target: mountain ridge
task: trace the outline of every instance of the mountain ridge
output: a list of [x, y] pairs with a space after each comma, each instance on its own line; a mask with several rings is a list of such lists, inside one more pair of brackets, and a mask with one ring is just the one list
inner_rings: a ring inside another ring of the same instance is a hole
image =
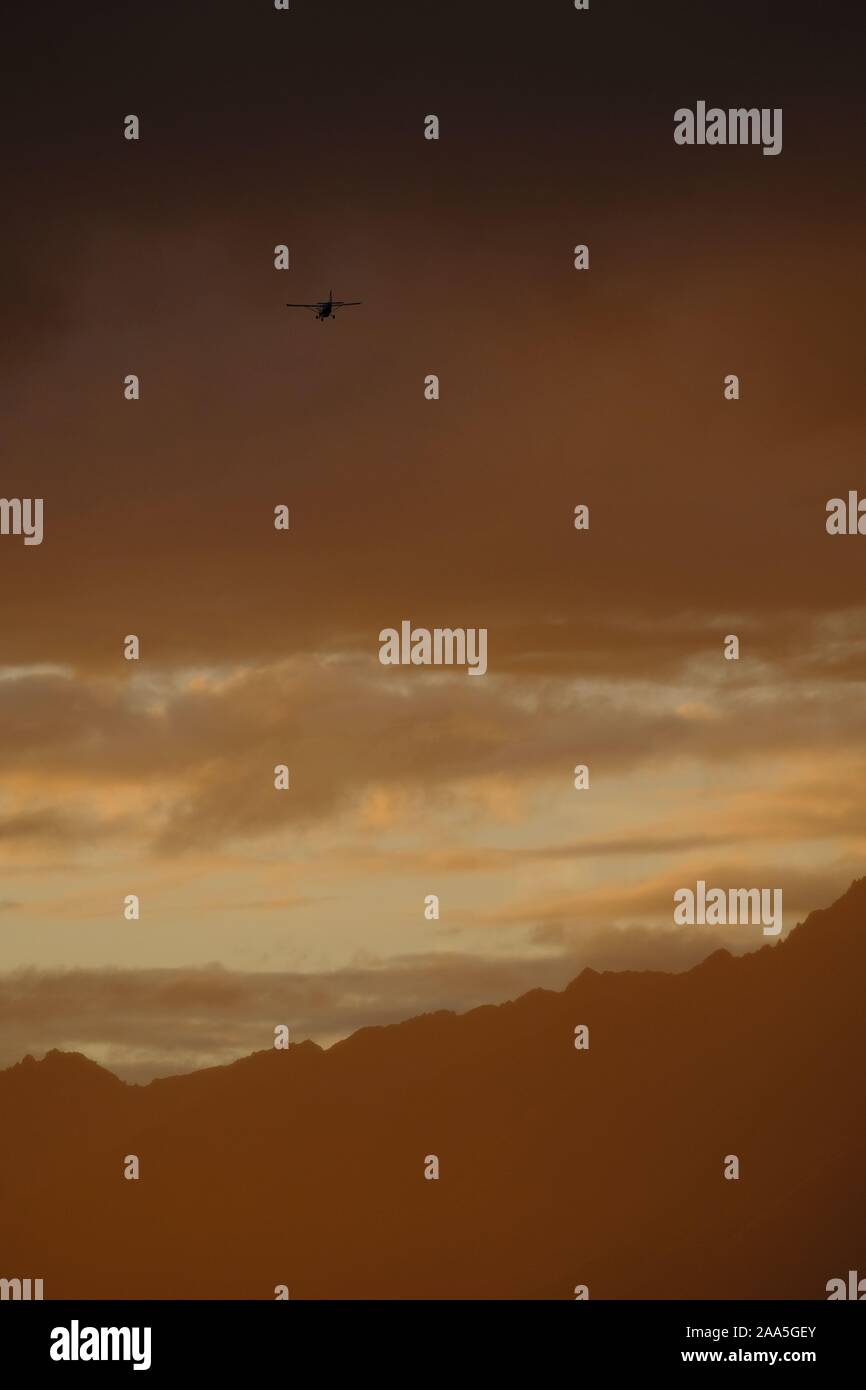
[[[814, 931], [822, 917], [848, 901], [859, 902], [866, 908], [866, 876], [852, 880], [848, 888], [830, 907], [814, 909], [802, 922], [798, 922], [782, 939], [771, 943], [764, 942], [751, 951], [735, 955], [722, 946], [686, 970], [676, 972], [651, 969], [629, 970], [600, 970], [587, 966], [559, 990], [537, 987], [513, 998], [495, 1004], [485, 1003], [460, 1012], [444, 1009], [426, 1011], [395, 1022], [378, 1025], [366, 1025], [326, 1046], [320, 1045], [310, 1038], [291, 1044], [285, 1052], [296, 1060], [312, 1051], [324, 1055], [333, 1053], [365, 1035], [386, 1033], [430, 1019], [467, 1019], [485, 1010], [508, 1008], [534, 997], [549, 997], [573, 994], [582, 983], [590, 979], [608, 979], [612, 977], [659, 977], [681, 979], [728, 964], [734, 964], [780, 950], [796, 939], [801, 945], [803, 929]], [[141, 1090], [158, 1083], [181, 1081], [189, 1077], [224, 1071], [249, 1063], [253, 1058], [270, 1057], [276, 1050], [272, 1048], [263, 1048], [227, 1062], [172, 1075], [155, 1077], [147, 1082], [126, 1082], [109, 1068], [97, 1063], [80, 1051], [52, 1048], [39, 1060], [30, 1054], [0, 1070], [0, 1080], [18, 1068], [30, 1065], [56, 1067], [58, 1058], [78, 1059], [88, 1067], [110, 1076], [120, 1084]]]
[[[683, 973], [583, 971], [561, 991], [541, 990], [458, 1014], [442, 1010], [355, 1034], [325, 1050], [309, 1042], [283, 1052], [266, 1049], [227, 1065], [131, 1086], [82, 1056], [51, 1051], [42, 1061], [24, 1060], [0, 1075], [0, 1210], [5, 1278], [24, 1272], [44, 1279], [46, 1298], [271, 1298], [280, 1283], [296, 1298], [573, 1298], [575, 1285], [586, 1284], [593, 1298], [824, 1298], [827, 1280], [863, 1265], [866, 1219], [859, 1196], [866, 1162], [866, 1110], [862, 1001], [866, 976], [866, 879], [859, 879], [830, 907], [813, 912], [784, 938], [741, 956], [720, 950]], [[139, 1160], [139, 1178], [123, 1177], [131, 1154]], [[737, 1180], [724, 1177], [731, 1155], [741, 1166]], [[433, 1154], [439, 1163], [438, 1181], [424, 1177]], [[577, 1028], [587, 1028], [589, 1048], [575, 1047]]]

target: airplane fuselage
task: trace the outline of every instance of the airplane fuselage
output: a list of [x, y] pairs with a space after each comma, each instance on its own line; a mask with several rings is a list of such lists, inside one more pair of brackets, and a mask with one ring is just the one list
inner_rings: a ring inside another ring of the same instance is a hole
[[336, 319], [336, 308], [356, 307], [362, 301], [334, 301], [332, 290], [327, 300], [310, 303], [290, 303], [285, 307], [296, 308], [314, 311], [315, 316], [318, 321], [322, 321], [327, 318]]

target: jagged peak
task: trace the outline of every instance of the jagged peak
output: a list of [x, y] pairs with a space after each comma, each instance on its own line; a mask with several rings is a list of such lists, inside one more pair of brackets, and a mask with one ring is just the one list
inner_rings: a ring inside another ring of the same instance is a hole
[[119, 1085], [125, 1084], [112, 1072], [81, 1052], [51, 1048], [39, 1059], [28, 1053], [18, 1062], [5, 1069], [0, 1075], [24, 1071], [43, 1076], [55, 1076], [79, 1074], [97, 1075], [108, 1078]]

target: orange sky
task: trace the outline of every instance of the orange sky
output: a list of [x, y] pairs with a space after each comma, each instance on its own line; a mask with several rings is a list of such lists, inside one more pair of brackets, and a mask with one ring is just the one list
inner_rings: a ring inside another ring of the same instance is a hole
[[[325, 1042], [360, 1024], [564, 983], [584, 965], [682, 968], [722, 940], [738, 951], [763, 944], [759, 929], [672, 929], [672, 890], [697, 880], [784, 888], [786, 927], [842, 890], [863, 865], [863, 538], [826, 536], [825, 502], [862, 486], [862, 183], [849, 113], [823, 75], [821, 42], [793, 23], [782, 36], [745, 10], [710, 53], [682, 5], [666, 64], [649, 74], [640, 60], [648, 7], [631, 6], [625, 26], [600, 13], [580, 38], [570, 13], [545, 14], [527, 31], [508, 7], [464, 21], [446, 4], [420, 54], [396, 6], [370, 17], [341, 11], [341, 50], [330, 55], [326, 17], [301, 10], [275, 52], [273, 29], [215, 5], [203, 39], [182, 18], [168, 55], [149, 19], [105, 17], [77, 37], [61, 32], [19, 98], [21, 157], [9, 171], [13, 210], [3, 267], [11, 333], [3, 350], [4, 495], [45, 498], [43, 546], [0, 536], [3, 603], [0, 673], [0, 993], [4, 1001], [0, 1059], [72, 1045], [132, 1076], [193, 1066], [267, 1045], [276, 1021]], [[672, 111], [696, 98], [785, 107], [785, 152], [770, 161], [754, 149], [686, 150], [672, 144]], [[407, 618], [422, 625], [488, 627], [488, 676], [379, 666], [378, 632]], [[325, 325], [282, 306], [329, 290], [364, 305]], [[349, 61], [352, 45], [378, 36], [386, 76]], [[119, 135], [126, 111], [141, 111], [143, 140], [131, 148]], [[438, 146], [420, 136], [428, 110], [443, 119]], [[591, 245], [590, 273], [571, 269], [575, 242]], [[124, 634], [140, 635], [142, 661], [122, 661]], [[122, 400], [125, 373], [141, 375], [142, 400]], [[122, 899], [140, 893], [142, 921], [123, 921]], [[273, 766], [290, 765], [291, 792], [273, 792]], [[272, 269], [273, 245], [290, 244], [292, 270]], [[741, 636], [740, 663], [721, 659], [727, 632]], [[275, 504], [292, 508], [289, 534], [272, 530]], [[591, 766], [590, 792], [573, 791], [575, 763]], [[722, 399], [726, 373], [741, 376], [741, 401]], [[572, 529], [576, 503], [590, 505], [590, 531]], [[440, 894], [441, 920], [424, 920], [425, 894]], [[441, 400], [424, 401], [424, 376], [440, 375]], [[77, 81], [70, 78], [69, 43], [82, 44]], [[327, 84], [311, 54], [334, 66]]]

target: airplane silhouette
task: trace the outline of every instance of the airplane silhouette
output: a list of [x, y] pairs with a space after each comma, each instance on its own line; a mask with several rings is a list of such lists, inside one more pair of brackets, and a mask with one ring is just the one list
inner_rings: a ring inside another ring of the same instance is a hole
[[363, 301], [333, 301], [333, 294], [330, 290], [328, 300], [309, 304], [287, 303], [286, 307], [301, 307], [315, 311], [316, 317], [320, 322], [329, 317], [335, 318], [335, 309], [341, 307], [350, 307], [361, 304]]

